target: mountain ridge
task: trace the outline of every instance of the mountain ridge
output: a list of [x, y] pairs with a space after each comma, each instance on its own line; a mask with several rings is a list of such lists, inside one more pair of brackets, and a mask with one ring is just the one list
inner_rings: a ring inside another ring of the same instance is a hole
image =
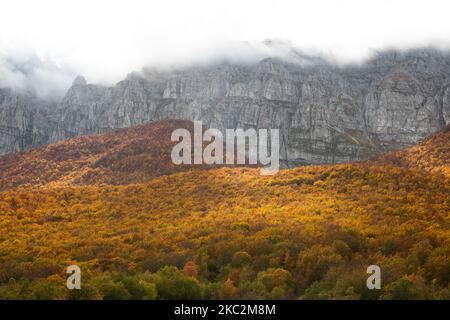
[[[184, 128], [193, 133], [193, 123], [185, 120], [165, 120], [127, 128], [119, 129], [106, 133], [72, 138], [49, 145], [10, 155], [0, 156], [0, 190], [47, 187], [59, 187], [75, 185], [124, 185], [148, 182], [156, 177], [186, 171], [201, 169], [211, 169], [219, 166], [197, 165], [173, 165], [170, 155], [172, 149], [176, 142], [170, 141], [171, 134], [175, 129]], [[450, 124], [442, 130], [432, 135], [417, 145], [401, 150], [388, 152], [359, 163], [349, 164], [354, 166], [363, 165], [387, 165], [404, 168], [410, 170], [420, 170], [435, 174], [443, 174], [450, 177]]]
[[50, 106], [42, 102], [33, 102], [15, 93], [0, 93], [0, 153], [9, 153], [77, 136], [106, 132], [115, 129], [166, 119], [203, 120], [205, 126], [221, 129], [248, 128], [280, 128], [282, 147], [281, 155], [287, 165], [351, 162], [365, 159], [385, 151], [399, 149], [412, 145], [442, 128], [450, 121], [450, 54], [432, 49], [417, 49], [403, 52], [393, 51], [382, 51], [364, 64], [339, 66], [324, 62], [301, 65], [278, 58], [267, 58], [252, 64], [229, 63], [164, 71], [145, 71], [141, 73], [132, 73], [112, 87], [89, 84], [82, 78], [77, 78], [60, 102]]

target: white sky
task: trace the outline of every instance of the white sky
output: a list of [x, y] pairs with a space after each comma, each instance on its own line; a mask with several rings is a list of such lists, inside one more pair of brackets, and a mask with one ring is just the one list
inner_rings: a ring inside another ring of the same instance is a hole
[[[303, 1], [263, 0], [162, 0], [158, 1], [118, 0], [0, 0], [0, 59], [24, 57], [34, 54], [51, 64], [55, 64], [71, 76], [76, 73], [84, 74], [89, 82], [114, 82], [123, 78], [127, 72], [140, 69], [144, 65], [162, 66], [197, 61], [202, 62], [222, 55], [247, 58], [256, 53], [238, 43], [245, 41], [255, 45], [265, 39], [285, 39], [302, 49], [320, 51], [345, 61], [361, 60], [374, 50], [389, 47], [403, 48], [432, 45], [446, 48], [450, 41], [450, 0], [318, 0]], [[0, 62], [0, 79], [8, 77], [5, 64]], [[65, 82], [64, 75], [58, 73], [50, 82]], [[43, 73], [55, 73], [44, 68]]]

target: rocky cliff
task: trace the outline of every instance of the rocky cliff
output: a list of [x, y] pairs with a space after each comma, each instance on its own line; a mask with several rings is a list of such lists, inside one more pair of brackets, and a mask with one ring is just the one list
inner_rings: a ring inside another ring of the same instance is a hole
[[416, 143], [450, 122], [450, 55], [430, 48], [405, 52], [388, 51], [380, 53], [362, 65], [337, 66], [320, 59], [305, 58], [300, 62], [290, 62], [277, 58], [268, 58], [253, 64], [240, 64], [220, 63], [210, 66], [194, 67], [162, 72], [151, 70], [131, 74], [111, 88], [89, 84], [81, 77], [77, 78], [62, 100], [54, 105], [30, 96], [15, 93], [8, 89], [0, 89], [0, 153], [9, 153], [75, 136], [101, 132], [163, 119], [203, 120], [205, 125], [221, 129], [232, 128], [281, 128], [281, 155], [288, 165], [311, 163], [333, 163], [360, 160], [383, 151], [402, 148]]

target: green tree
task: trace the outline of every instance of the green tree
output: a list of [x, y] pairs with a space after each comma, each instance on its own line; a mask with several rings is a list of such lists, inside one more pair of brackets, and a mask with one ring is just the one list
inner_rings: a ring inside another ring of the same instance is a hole
[[410, 300], [419, 299], [420, 297], [418, 289], [414, 285], [411, 281], [405, 278], [402, 278], [392, 283], [387, 287], [386, 292], [381, 298], [385, 300]]
[[202, 287], [199, 281], [192, 277], [185, 275], [182, 271], [177, 268], [173, 266], [166, 266], [159, 270], [156, 274], [156, 288], [158, 293], [158, 297], [162, 299], [202, 299]]

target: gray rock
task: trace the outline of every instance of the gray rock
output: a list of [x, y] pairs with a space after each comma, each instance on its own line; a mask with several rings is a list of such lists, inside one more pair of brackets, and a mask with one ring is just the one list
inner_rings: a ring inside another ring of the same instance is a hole
[[51, 110], [55, 108], [54, 104], [39, 99], [32, 95], [25, 93], [17, 93], [7, 88], [0, 88], [0, 154], [12, 153], [28, 149], [34, 146], [39, 146], [48, 143], [55, 124], [49, 116]]

